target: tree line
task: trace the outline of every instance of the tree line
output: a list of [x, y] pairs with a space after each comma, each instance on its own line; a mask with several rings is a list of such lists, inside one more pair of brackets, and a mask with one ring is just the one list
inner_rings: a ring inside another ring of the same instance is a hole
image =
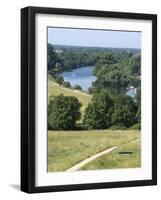
[[113, 92], [115, 89], [117, 94], [119, 90], [120, 91], [125, 91], [126, 87], [132, 86], [136, 88], [140, 86], [141, 68], [141, 57], [140, 52], [133, 53], [131, 52], [122, 52], [119, 56], [116, 54], [110, 52], [106, 52], [102, 54], [98, 60], [94, 69], [93, 73], [97, 78], [97, 79], [93, 84], [93, 86], [89, 89], [92, 93], [96, 92], [96, 93], [102, 89], [112, 88]]
[[[140, 129], [141, 125], [140, 126], [141, 118], [140, 94], [139, 92], [135, 100], [131, 97], [126, 95], [119, 95], [116, 97], [112, 97], [104, 90], [102, 90], [98, 93], [93, 95], [91, 101], [86, 108], [83, 117], [82, 124], [81, 128], [86, 129], [104, 129], [108, 128], [115, 129], [125, 129], [129, 128]], [[77, 123], [81, 118], [81, 114], [80, 109], [82, 105], [77, 98], [73, 96], [68, 96], [61, 95], [57, 96], [52, 96], [49, 103], [48, 108], [48, 128], [54, 130], [74, 130], [80, 128]]]

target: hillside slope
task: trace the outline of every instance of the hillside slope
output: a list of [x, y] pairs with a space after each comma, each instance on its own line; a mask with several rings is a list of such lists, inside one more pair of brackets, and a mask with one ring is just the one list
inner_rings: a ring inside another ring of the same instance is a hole
[[51, 81], [49, 81], [48, 84], [48, 97], [52, 95], [58, 95], [62, 94], [66, 96], [74, 96], [82, 103], [81, 112], [83, 113], [88, 104], [91, 100], [91, 98], [92, 96], [85, 92], [76, 90], [74, 89], [65, 88], [65, 87], [58, 85], [58, 84]]

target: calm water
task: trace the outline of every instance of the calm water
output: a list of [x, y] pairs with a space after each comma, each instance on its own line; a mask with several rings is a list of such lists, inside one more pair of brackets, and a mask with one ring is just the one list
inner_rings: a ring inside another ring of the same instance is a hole
[[77, 69], [71, 70], [73, 71], [64, 72], [60, 75], [65, 79], [63, 80], [70, 82], [71, 86], [80, 85], [83, 91], [88, 91], [88, 88], [92, 86], [92, 81], [93, 83], [96, 79], [97, 78], [93, 75], [92, 74], [94, 67], [95, 66], [89, 66], [85, 67], [82, 67]]
[[[70, 82], [71, 86], [74, 87], [76, 85], [80, 85], [83, 91], [88, 91], [88, 88], [92, 86], [92, 81], [93, 83], [96, 79], [96, 77], [92, 74], [94, 67], [95, 66], [85, 66], [87, 67], [83, 67], [75, 69], [71, 71], [67, 71], [62, 73], [61, 75], [64, 79], [66, 81]], [[133, 97], [135, 96], [135, 91], [131, 90], [121, 89], [115, 88], [117, 89], [111, 88], [109, 87], [107, 90], [114, 95], [118, 95], [120, 91], [120, 93], [125, 93], [130, 96]]]

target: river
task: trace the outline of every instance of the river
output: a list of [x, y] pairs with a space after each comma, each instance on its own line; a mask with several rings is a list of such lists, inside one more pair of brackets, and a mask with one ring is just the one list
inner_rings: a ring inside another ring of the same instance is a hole
[[93, 83], [96, 79], [96, 77], [92, 74], [94, 67], [95, 66], [88, 66], [84, 67], [81, 67], [70, 71], [66, 71], [61, 74], [61, 75], [64, 79], [66, 81], [70, 82], [71, 86], [74, 87], [76, 85], [80, 85], [83, 91], [88, 91], [88, 88], [92, 86], [92, 81]]
[[[96, 79], [96, 75], [95, 77], [92, 73], [94, 68], [94, 66], [88, 66], [84, 67], [81, 67], [70, 71], [66, 71], [61, 74], [65, 81], [71, 82], [70, 83], [73, 88], [76, 85], [80, 85], [82, 89], [82, 90], [87, 92], [90, 87], [92, 86], [92, 81], [93, 83]], [[135, 91], [133, 90], [128, 90], [124, 89], [124, 92], [126, 92], [126, 94], [132, 97], [136, 96], [135, 95]], [[114, 92], [114, 88], [107, 88], [110, 92]], [[116, 93], [117, 95], [118, 93], [118, 87]], [[122, 89], [121, 93], [123, 91]]]

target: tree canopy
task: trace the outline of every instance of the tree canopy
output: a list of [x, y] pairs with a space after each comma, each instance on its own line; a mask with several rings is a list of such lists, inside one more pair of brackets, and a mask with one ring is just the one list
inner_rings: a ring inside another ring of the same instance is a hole
[[111, 99], [106, 91], [102, 91], [98, 94], [93, 96], [91, 103], [89, 103], [89, 104], [85, 111], [84, 118], [83, 123], [84, 121], [85, 126], [89, 129], [101, 129], [108, 128], [111, 124], [111, 116], [112, 108], [113, 104], [112, 99]]
[[81, 104], [76, 97], [72, 96], [66, 96], [61, 95], [57, 96], [54, 96], [50, 97], [50, 101], [48, 107], [48, 126], [49, 130], [50, 128], [54, 130], [68, 130], [75, 129], [76, 127], [76, 121], [79, 120], [81, 115], [80, 110]]
[[123, 95], [119, 95], [121, 96], [116, 97], [114, 103], [114, 107], [112, 115], [112, 124], [117, 125], [128, 127], [130, 127], [137, 122], [136, 116], [137, 108], [136, 104], [133, 99], [129, 96]]

